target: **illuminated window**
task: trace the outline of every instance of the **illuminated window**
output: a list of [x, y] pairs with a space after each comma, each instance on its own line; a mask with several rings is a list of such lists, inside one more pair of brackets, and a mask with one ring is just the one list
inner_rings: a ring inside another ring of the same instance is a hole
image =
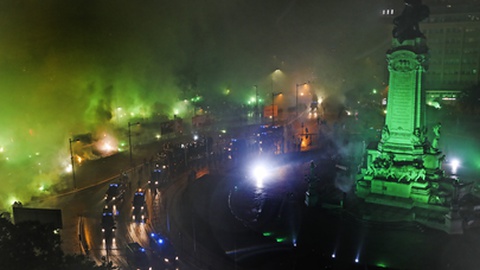
[[382, 10], [382, 15], [393, 15], [394, 13], [394, 9], [386, 9]]

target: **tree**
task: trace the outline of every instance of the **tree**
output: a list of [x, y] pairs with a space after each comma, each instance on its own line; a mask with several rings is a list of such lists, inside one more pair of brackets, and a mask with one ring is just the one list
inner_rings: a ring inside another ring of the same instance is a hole
[[99, 270], [108, 269], [105, 265], [98, 266], [86, 257], [82, 255], [65, 255], [61, 248], [61, 240], [59, 234], [55, 233], [52, 225], [43, 224], [35, 221], [23, 222], [16, 224], [12, 224], [11, 221], [2, 214], [0, 214], [0, 264], [2, 269], [17, 270], [15, 269], [53, 270], [68, 270], [72, 269], [77, 270]]

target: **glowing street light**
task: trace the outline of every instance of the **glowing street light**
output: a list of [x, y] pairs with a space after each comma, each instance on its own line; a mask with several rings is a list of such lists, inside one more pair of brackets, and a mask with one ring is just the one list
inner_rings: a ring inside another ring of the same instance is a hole
[[268, 173], [266, 169], [263, 165], [256, 165], [258, 166], [254, 167], [251, 173], [253, 178], [256, 182], [256, 187], [259, 188], [263, 188], [263, 181], [268, 175]]
[[271, 82], [271, 90], [273, 93], [274, 85], [273, 87], [274, 81], [274, 77], [277, 77], [282, 74], [282, 71], [280, 69], [276, 68], [271, 74], [270, 76]]
[[130, 163], [133, 168], [133, 161], [132, 152], [131, 135], [131, 126], [135, 125], [139, 125], [141, 123], [137, 122], [132, 124], [133, 123], [128, 122], [128, 131], [129, 147], [129, 151]]
[[296, 84], [296, 100], [295, 104], [296, 116], [298, 116], [298, 87], [301, 86], [307, 85], [310, 82], [303, 82], [305, 83]]
[[74, 139], [73, 141], [70, 137], [69, 139], [69, 143], [70, 155], [72, 171], [72, 175], [73, 187], [75, 190], [77, 187], [75, 172], [75, 170], [74, 163], [75, 165], [74, 159], [72, 146], [72, 142], [77, 142], [80, 140], [78, 139]]
[[255, 104], [254, 115], [255, 113], [254, 118], [255, 120], [258, 119], [259, 113], [259, 106], [258, 108], [259, 96], [258, 89], [257, 85], [254, 85], [255, 89]]
[[451, 168], [452, 172], [452, 174], [456, 174], [458, 169], [460, 166], [460, 160], [456, 159], [452, 159], [450, 163]]

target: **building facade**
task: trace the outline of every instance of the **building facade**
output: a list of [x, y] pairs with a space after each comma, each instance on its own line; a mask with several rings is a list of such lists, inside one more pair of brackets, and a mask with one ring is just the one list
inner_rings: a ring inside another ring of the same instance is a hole
[[[425, 20], [420, 23], [420, 29], [427, 39], [429, 51], [429, 62], [425, 78], [424, 85], [427, 95], [441, 96], [448, 91], [450, 101], [455, 98], [458, 93], [473, 86], [480, 84], [480, 0], [424, 0], [421, 2], [430, 8], [430, 16]], [[385, 6], [380, 15], [391, 24], [391, 20], [402, 13], [403, 5], [399, 7], [399, 1], [389, 1], [385, 1]]]

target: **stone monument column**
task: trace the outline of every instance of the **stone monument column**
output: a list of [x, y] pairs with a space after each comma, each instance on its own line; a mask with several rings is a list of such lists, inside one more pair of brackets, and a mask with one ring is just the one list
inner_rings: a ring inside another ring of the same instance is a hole
[[395, 26], [393, 30], [392, 48], [387, 53], [387, 58], [389, 74], [389, 90], [387, 100], [387, 112], [384, 130], [378, 146], [378, 151], [390, 152], [409, 155], [422, 155], [425, 141], [426, 129], [424, 125], [425, 121], [425, 94], [422, 88], [423, 73], [427, 70], [427, 62], [428, 50], [425, 37], [419, 28], [419, 22], [423, 20], [429, 16], [429, 8], [421, 3], [421, 0], [404, 0], [405, 4], [405, 8], [399, 16], [393, 20]]
[[428, 49], [424, 37], [418, 37], [414, 39], [403, 40], [401, 43], [398, 38], [393, 39], [393, 46], [387, 53], [387, 58], [389, 74], [389, 88], [387, 100], [387, 111], [384, 132], [388, 132], [388, 136], [383, 136], [379, 144], [379, 150], [388, 152], [412, 154], [423, 154], [423, 144], [425, 117], [425, 94], [422, 88], [422, 83], [423, 75], [427, 68]]

